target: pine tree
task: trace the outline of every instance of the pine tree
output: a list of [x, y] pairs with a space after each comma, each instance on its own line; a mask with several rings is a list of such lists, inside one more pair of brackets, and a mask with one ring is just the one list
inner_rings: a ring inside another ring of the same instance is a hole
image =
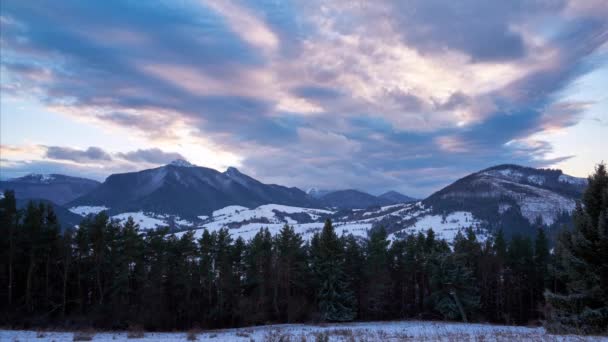
[[246, 270], [245, 293], [249, 298], [248, 311], [252, 313], [250, 318], [254, 323], [261, 324], [272, 319], [274, 312], [272, 297], [274, 286], [274, 278], [272, 242], [272, 237], [267, 228], [262, 228], [254, 237], [250, 242], [245, 257]]
[[354, 319], [354, 299], [344, 272], [344, 251], [340, 240], [336, 234], [329, 218], [317, 238], [316, 254], [313, 257], [313, 267], [317, 280], [317, 301], [321, 318], [326, 321], [349, 321]]
[[541, 309], [544, 303], [544, 298], [543, 294], [549, 283], [549, 265], [550, 261], [549, 242], [542, 227], [537, 229], [537, 234], [535, 239], [534, 254], [534, 264], [535, 268], [534, 275], [535, 280], [534, 285], [534, 292], [533, 297], [535, 308], [539, 317], [542, 314]]
[[15, 278], [15, 266], [17, 247], [17, 231], [19, 219], [14, 191], [7, 190], [3, 192], [3, 196], [0, 200], [0, 248], [2, 251], [1, 258], [7, 262], [3, 264], [2, 273], [6, 275], [6, 285], [6, 304], [9, 308], [13, 305]]
[[213, 252], [215, 248], [215, 235], [210, 234], [208, 230], [204, 228], [202, 236], [198, 241], [199, 249], [199, 268], [198, 273], [200, 278], [199, 283], [199, 291], [200, 296], [199, 311], [203, 313], [201, 319], [206, 324], [202, 325], [208, 327], [211, 320], [211, 314], [210, 309], [214, 304], [215, 292], [214, 288], [215, 280], [215, 274], [213, 256]]
[[367, 319], [380, 319], [385, 318], [389, 306], [390, 282], [388, 252], [389, 243], [385, 229], [382, 227], [371, 230], [369, 238], [366, 243], [365, 254], [366, 258], [363, 269], [364, 285], [364, 292], [362, 306], [364, 310], [364, 317]]
[[468, 322], [471, 317], [479, 307], [479, 301], [478, 290], [474, 278], [473, 271], [454, 255], [447, 253], [442, 253], [431, 258], [432, 272], [431, 280], [432, 295], [429, 297], [434, 309], [443, 315], [444, 318], [452, 320], [460, 319], [464, 322]]
[[365, 261], [365, 256], [361, 245], [357, 238], [354, 235], [350, 234], [343, 238], [344, 250], [344, 270], [347, 282], [350, 286], [350, 290], [352, 291], [354, 299], [354, 307], [355, 317], [361, 317], [361, 303], [363, 300], [363, 292], [364, 280], [362, 272]]
[[528, 236], [515, 235], [512, 238], [507, 250], [507, 266], [508, 270], [506, 287], [507, 291], [506, 296], [506, 305], [509, 316], [516, 324], [526, 324], [533, 318], [535, 309], [533, 297], [534, 287], [534, 254], [531, 240]]
[[556, 249], [556, 256], [559, 267], [560, 275], [565, 280], [565, 292], [545, 292], [545, 296], [549, 306], [547, 317], [546, 328], [550, 331], [560, 333], [604, 334], [608, 333], [608, 176], [604, 163], [596, 167], [595, 173], [589, 177], [588, 186], [583, 196], [583, 205], [578, 205], [574, 213], [574, 226], [571, 231], [566, 230], [560, 235]]
[[278, 234], [275, 240], [276, 262], [275, 260], [277, 280], [275, 284], [275, 305], [278, 310], [279, 321], [284, 322], [293, 322], [295, 318], [301, 314], [299, 308], [305, 305], [305, 301], [304, 296], [305, 292], [307, 267], [306, 262], [306, 255], [303, 245], [303, 241], [300, 235], [295, 233], [293, 226], [285, 225]]

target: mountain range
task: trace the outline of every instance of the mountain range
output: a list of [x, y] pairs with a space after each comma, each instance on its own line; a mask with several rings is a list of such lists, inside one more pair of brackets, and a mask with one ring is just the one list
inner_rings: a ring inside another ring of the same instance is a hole
[[75, 199], [88, 193], [100, 185], [98, 181], [88, 179], [57, 174], [30, 174], [25, 176], [5, 181], [0, 181], [0, 189], [10, 189], [15, 191], [15, 196], [20, 199], [43, 199], [51, 201], [56, 204], [63, 205]]
[[451, 239], [461, 228], [474, 227], [482, 238], [501, 228], [508, 234], [535, 232], [533, 227], [542, 226], [553, 227], [569, 221], [570, 214], [585, 188], [587, 180], [566, 175], [559, 170], [537, 169], [514, 165], [501, 165], [482, 170], [462, 178], [420, 201], [393, 191], [377, 196], [353, 189], [331, 191], [312, 189], [305, 192], [297, 188], [263, 183], [231, 167], [224, 172], [191, 164], [181, 159], [160, 167], [134, 172], [110, 175], [103, 183], [61, 175], [31, 175], [0, 183], [0, 189], [14, 189], [21, 204], [28, 199], [52, 201], [70, 224], [75, 221], [74, 215], [85, 215], [105, 210], [116, 219], [123, 220], [132, 215], [144, 229], [168, 224], [176, 230], [218, 229], [225, 226], [231, 228], [234, 234], [248, 236], [263, 226], [276, 231], [285, 223], [292, 225], [306, 237], [322, 228], [323, 220], [330, 217], [339, 231], [363, 236], [373, 227], [384, 226], [392, 237], [433, 228], [442, 238]]

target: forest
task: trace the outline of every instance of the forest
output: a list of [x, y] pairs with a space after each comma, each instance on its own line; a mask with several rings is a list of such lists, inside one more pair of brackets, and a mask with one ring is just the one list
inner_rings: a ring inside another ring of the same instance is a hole
[[378, 320], [419, 319], [527, 325], [543, 323], [548, 331], [559, 333], [606, 334], [608, 325], [608, 176], [604, 165], [600, 164], [589, 178], [589, 185], [574, 213], [572, 224], [565, 226], [555, 242], [549, 240], [541, 226], [533, 236], [516, 235], [507, 240], [500, 229], [493, 238], [480, 241], [472, 229], [460, 232], [451, 244], [437, 238], [432, 230], [391, 241], [383, 228], [373, 229], [366, 239], [336, 233], [330, 221], [308, 242], [286, 224], [276, 237], [263, 228], [251, 240], [233, 239], [228, 228], [213, 232], [205, 231], [199, 239], [192, 231], [175, 236], [166, 228], [143, 232], [131, 218], [123, 224], [102, 213], [85, 218], [76, 229], [62, 231], [52, 206], [31, 202], [24, 210], [18, 210], [14, 193], [7, 190], [0, 202], [0, 307], [0, 324], [7, 327], [29, 329], [39, 327], [122, 329], [137, 325], [149, 330], [163, 331], [196, 327], [208, 329], [290, 322], [333, 322]]

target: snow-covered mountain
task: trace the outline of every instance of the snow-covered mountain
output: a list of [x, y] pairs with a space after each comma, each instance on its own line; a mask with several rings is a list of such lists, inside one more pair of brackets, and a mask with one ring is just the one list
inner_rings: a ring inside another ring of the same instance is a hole
[[[441, 217], [442, 221], [448, 220], [455, 213], [468, 213], [469, 217], [481, 227], [489, 231], [495, 231], [502, 228], [508, 234], [522, 233], [533, 234], [536, 226], [541, 225], [556, 227], [562, 224], [570, 222], [570, 215], [586, 186], [586, 179], [573, 177], [563, 174], [561, 170], [537, 169], [513, 165], [499, 165], [469, 175], [449, 185], [419, 203], [427, 209], [429, 217]], [[405, 226], [410, 227], [420, 225], [420, 219], [408, 214], [386, 217], [377, 223], [388, 227], [389, 231], [399, 231]]]
[[[326, 194], [317, 200], [298, 189], [263, 184], [233, 168], [223, 173], [195, 166], [170, 165], [134, 173], [110, 176], [106, 182], [89, 195], [77, 200], [70, 210], [80, 215], [107, 210], [115, 219], [124, 220], [131, 215], [145, 230], [167, 225], [179, 230], [196, 230], [201, 235], [204, 228], [214, 231], [226, 226], [235, 236], [252, 237], [261, 227], [268, 227], [271, 232], [278, 232], [285, 223], [291, 225], [307, 239], [321, 229], [326, 218], [331, 218], [338, 232], [363, 236], [373, 227], [384, 226], [392, 238], [433, 229], [439, 237], [451, 240], [461, 230], [471, 227], [475, 229], [480, 239], [484, 239], [499, 228], [503, 228], [507, 234], [521, 233], [534, 234], [536, 225], [556, 226], [567, 221], [586, 185], [586, 180], [565, 175], [559, 170], [534, 169], [515, 165], [500, 165], [471, 174], [451, 184], [421, 201], [395, 204], [387, 198], [384, 204], [373, 203], [378, 197], [363, 193], [338, 191]], [[353, 198], [357, 200], [370, 200], [361, 208], [345, 208], [344, 204]], [[333, 194], [342, 201], [340, 206], [325, 200]], [[188, 210], [177, 210], [181, 205]]]
[[201, 215], [209, 215], [214, 211], [230, 205], [237, 205], [252, 207], [270, 203], [308, 207], [314, 206], [314, 201], [303, 191], [294, 187], [290, 188], [272, 184], [264, 184], [240, 172], [235, 168], [229, 168], [224, 172], [193, 165], [182, 159], [161, 167], [130, 173], [114, 174], [93, 191], [69, 203], [70, 207], [90, 206], [97, 207], [106, 207], [111, 214], [118, 214], [128, 212], [150, 212], [165, 215], [174, 215], [182, 218], [193, 219]]
[[[476, 231], [480, 239], [485, 239], [493, 232], [501, 228], [509, 235], [520, 233], [533, 235], [538, 224], [553, 227], [569, 222], [571, 214], [586, 185], [586, 179], [572, 177], [564, 174], [559, 170], [534, 169], [515, 165], [501, 165], [474, 173], [451, 184], [422, 201], [379, 206], [365, 209], [335, 209], [326, 211], [324, 215], [319, 215], [316, 220], [285, 217], [277, 207], [273, 215], [256, 215], [256, 222], [243, 220], [241, 214], [225, 215], [220, 221], [213, 215], [202, 226], [212, 229], [218, 229], [222, 226], [228, 226], [236, 235], [247, 236], [253, 234], [262, 226], [268, 226], [271, 231], [277, 231], [285, 223], [291, 224], [306, 237], [321, 229], [324, 218], [331, 217], [338, 232], [352, 233], [358, 236], [365, 236], [370, 228], [384, 225], [392, 238], [433, 229], [438, 236], [450, 240], [461, 230], [471, 227]], [[305, 209], [289, 208], [291, 213]], [[254, 212], [266, 212], [254, 208]]]
[[14, 190], [17, 198], [22, 200], [35, 199], [47, 200], [60, 205], [64, 204], [86, 194], [101, 184], [94, 180], [57, 174], [30, 174], [25, 176], [4, 181], [0, 181], [0, 191], [9, 190]]

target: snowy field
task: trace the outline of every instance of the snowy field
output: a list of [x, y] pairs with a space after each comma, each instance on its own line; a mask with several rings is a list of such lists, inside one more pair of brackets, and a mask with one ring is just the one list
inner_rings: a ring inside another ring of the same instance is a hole
[[466, 341], [608, 341], [608, 337], [594, 337], [549, 335], [541, 328], [536, 328], [509, 326], [501, 326], [482, 324], [468, 324], [435, 322], [403, 321], [401, 322], [376, 322], [320, 325], [286, 324], [234, 329], [195, 332], [147, 333], [138, 336], [123, 332], [77, 333], [65, 332], [27, 331], [16, 331], [0, 330], [0, 341], [4, 342], [15, 341], [74, 341], [78, 340], [105, 341], [119, 341], [123, 340], [146, 341], [166, 341], [170, 342], [179, 341], [252, 341], [267, 342], [290, 341], [294, 342], [307, 341]]

